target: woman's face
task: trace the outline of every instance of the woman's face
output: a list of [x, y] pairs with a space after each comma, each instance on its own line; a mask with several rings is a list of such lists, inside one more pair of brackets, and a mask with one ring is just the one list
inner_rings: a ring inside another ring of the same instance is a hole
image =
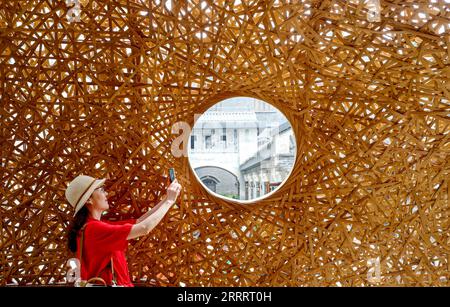
[[92, 205], [93, 208], [99, 210], [104, 211], [109, 209], [109, 206], [107, 198], [108, 193], [101, 187], [94, 190], [94, 191], [91, 197], [91, 201]]

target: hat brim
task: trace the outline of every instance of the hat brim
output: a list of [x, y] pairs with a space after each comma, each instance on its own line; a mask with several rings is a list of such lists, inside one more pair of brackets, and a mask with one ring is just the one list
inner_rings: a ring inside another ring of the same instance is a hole
[[81, 199], [80, 200], [75, 209], [74, 216], [78, 213], [78, 212], [85, 204], [94, 191], [96, 189], [104, 185], [106, 179], [97, 179], [92, 185], [85, 193]]

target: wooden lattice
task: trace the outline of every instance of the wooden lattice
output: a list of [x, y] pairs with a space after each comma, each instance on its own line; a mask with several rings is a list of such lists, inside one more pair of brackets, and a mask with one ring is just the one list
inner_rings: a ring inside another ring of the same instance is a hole
[[[0, 1], [1, 187], [0, 284], [47, 284], [65, 281], [67, 253], [65, 233], [73, 212], [63, 196], [67, 183], [81, 173], [106, 179], [113, 206], [110, 216], [135, 217], [154, 206], [167, 187], [163, 177], [168, 167], [175, 167], [183, 189], [179, 203], [149, 236], [129, 243], [129, 267], [135, 283], [163, 285], [263, 285], [450, 285], [449, 194], [450, 6], [447, 1], [381, 1], [381, 22], [368, 22], [365, 1], [352, 0], [298, 1], [218, 1], [80, 0], [80, 20], [66, 18], [71, 6], [60, 0]], [[174, 158], [169, 148], [177, 135], [170, 133], [174, 122], [184, 121], [192, 125], [195, 113], [201, 113], [217, 101], [234, 96], [250, 96], [268, 101], [287, 115], [297, 136], [297, 158], [291, 178], [273, 196], [248, 206], [219, 200], [207, 193], [195, 179], [186, 157]], [[381, 280], [368, 279], [370, 262], [380, 259]]]

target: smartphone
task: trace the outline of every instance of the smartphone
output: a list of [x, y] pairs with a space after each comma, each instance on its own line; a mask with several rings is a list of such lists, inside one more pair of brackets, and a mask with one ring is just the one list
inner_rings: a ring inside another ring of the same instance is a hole
[[172, 183], [175, 179], [175, 172], [174, 168], [169, 168], [169, 172], [170, 182]]

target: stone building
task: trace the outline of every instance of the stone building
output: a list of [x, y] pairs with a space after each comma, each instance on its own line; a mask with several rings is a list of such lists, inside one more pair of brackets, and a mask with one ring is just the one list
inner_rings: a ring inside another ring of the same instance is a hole
[[245, 97], [231, 98], [215, 105], [199, 117], [194, 126], [188, 143], [189, 160], [198, 177], [211, 191], [227, 197], [244, 200], [251, 199], [265, 194], [276, 188], [288, 174], [293, 164], [293, 134], [289, 123], [281, 112], [263, 101]]

